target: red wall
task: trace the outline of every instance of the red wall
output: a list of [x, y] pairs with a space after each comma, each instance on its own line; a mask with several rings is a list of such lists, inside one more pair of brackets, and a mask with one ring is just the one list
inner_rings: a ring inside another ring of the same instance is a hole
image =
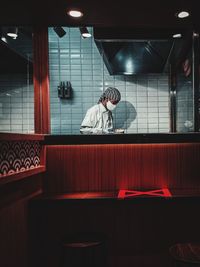
[[28, 267], [29, 245], [28, 241], [29, 237], [28, 222], [28, 204], [30, 199], [42, 192], [42, 174], [38, 174], [33, 176], [27, 177], [21, 180], [11, 182], [0, 186], [0, 193], [1, 197], [0, 206], [0, 266], [5, 267]]
[[198, 172], [200, 164], [200, 144], [194, 143], [187, 144], [181, 143], [179, 144], [141, 144], [97, 145], [57, 145], [47, 146], [47, 170], [46, 174], [45, 191], [53, 193], [85, 191], [111, 191], [119, 189], [144, 188], [158, 188], [166, 186], [173, 189], [194, 188], [200, 185], [200, 181]]

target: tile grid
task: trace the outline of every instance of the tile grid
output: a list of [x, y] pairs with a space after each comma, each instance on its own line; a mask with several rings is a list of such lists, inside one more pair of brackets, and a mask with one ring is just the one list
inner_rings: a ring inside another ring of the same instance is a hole
[[[80, 33], [75, 29], [70, 28], [68, 36], [66, 37], [70, 47], [69, 52], [70, 55], [78, 56], [82, 59], [72, 61], [72, 57], [68, 62], [69, 67], [67, 72], [69, 72], [73, 69], [80, 73], [79, 77], [70, 74], [72, 85], [74, 89], [74, 98], [68, 103], [64, 100], [58, 104], [64, 109], [71, 105], [68, 115], [71, 121], [71, 126], [67, 124], [65, 128], [56, 130], [56, 113], [54, 113], [54, 108], [52, 108], [52, 114], [54, 118], [54, 122], [52, 124], [53, 133], [59, 132], [63, 133], [79, 133], [79, 126], [88, 108], [96, 103], [103, 87], [104, 89], [109, 86], [115, 86], [120, 89], [122, 96], [122, 103], [121, 108], [122, 114], [114, 113], [115, 121], [116, 126], [128, 126], [127, 132], [148, 132], [169, 131], [169, 117], [168, 106], [163, 108], [159, 99], [168, 102], [168, 87], [163, 89], [163, 94], [160, 98], [158, 84], [160, 79], [164, 79], [166, 82], [166, 75], [161, 74], [145, 75], [137, 75], [129, 77], [117, 76], [110, 76], [92, 39], [90, 39], [90, 45], [87, 40], [80, 39]], [[128, 112], [135, 109], [135, 115], [128, 119]], [[50, 65], [50, 75], [55, 76], [55, 71]], [[77, 51], [72, 51], [74, 42]], [[155, 88], [151, 86], [151, 81], [154, 80]], [[161, 124], [163, 115], [165, 122]], [[61, 66], [61, 71], [64, 66], [62, 61]], [[54, 33], [50, 30], [51, 37]], [[142, 86], [140, 80], [142, 80], [144, 84]], [[51, 103], [57, 100], [51, 99]], [[51, 49], [50, 50], [50, 57], [52, 56]], [[121, 122], [124, 117], [124, 124]], [[61, 43], [64, 39], [60, 39]], [[162, 82], [160, 86], [162, 87]]]
[[[0, 107], [1, 105], [0, 114], [0, 131], [3, 132], [29, 133], [34, 133], [34, 109], [33, 90], [32, 77], [29, 77], [29, 75], [15, 74], [8, 74], [4, 75], [0, 74]], [[26, 94], [24, 93], [26, 89]]]

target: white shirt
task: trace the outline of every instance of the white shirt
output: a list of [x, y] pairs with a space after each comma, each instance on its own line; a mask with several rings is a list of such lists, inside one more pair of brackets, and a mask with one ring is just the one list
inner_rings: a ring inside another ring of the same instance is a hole
[[102, 103], [100, 103], [95, 105], [89, 109], [88, 110], [84, 119], [82, 123], [80, 128], [80, 132], [84, 134], [95, 134], [108, 133], [113, 131], [113, 122], [112, 115], [111, 111], [107, 110]]

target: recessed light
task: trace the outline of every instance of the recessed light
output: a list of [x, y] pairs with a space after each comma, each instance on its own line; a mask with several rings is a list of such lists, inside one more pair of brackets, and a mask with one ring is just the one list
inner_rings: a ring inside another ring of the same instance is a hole
[[8, 36], [14, 39], [18, 38], [16, 37], [18, 36], [14, 33], [7, 33]]
[[1, 40], [6, 43], [7, 43], [7, 39], [3, 36], [2, 35]]
[[87, 38], [91, 37], [91, 34], [86, 27], [81, 27], [79, 28], [81, 33], [81, 34], [83, 38]]
[[89, 33], [83, 33], [82, 36], [84, 38], [90, 38], [91, 36], [91, 34]]
[[8, 28], [7, 32], [7, 36], [12, 37], [10, 38], [16, 39], [18, 35], [18, 28], [16, 27], [12, 27]]
[[181, 38], [183, 36], [179, 33], [175, 34], [174, 33], [173, 38]]
[[180, 11], [182, 12], [178, 12], [177, 15], [178, 18], [185, 18], [189, 16], [190, 15], [188, 11]]
[[193, 32], [193, 37], [199, 37], [199, 33], [195, 32]]
[[84, 14], [80, 11], [78, 10], [70, 10], [67, 12], [69, 16], [76, 18], [82, 17], [83, 15]]

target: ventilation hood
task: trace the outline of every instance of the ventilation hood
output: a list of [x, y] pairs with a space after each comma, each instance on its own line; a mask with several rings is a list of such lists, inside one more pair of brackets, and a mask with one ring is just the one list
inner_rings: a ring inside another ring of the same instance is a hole
[[[172, 38], [173, 32], [168, 30], [162, 31], [161, 30], [151, 31], [149, 30], [145, 32], [141, 30], [122, 29], [104, 28], [94, 28], [94, 39], [97, 46], [107, 68], [111, 76], [112, 75], [125, 75], [155, 73], [161, 73], [168, 72], [169, 60], [173, 50], [178, 47], [174, 45], [175, 40]], [[174, 31], [175, 34], [177, 31]]]

